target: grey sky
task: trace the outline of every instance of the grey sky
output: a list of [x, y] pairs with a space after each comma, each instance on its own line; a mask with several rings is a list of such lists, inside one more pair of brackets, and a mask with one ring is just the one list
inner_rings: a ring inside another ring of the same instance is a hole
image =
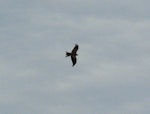
[[[1, 0], [0, 3], [0, 114], [146, 114], [150, 113], [150, 94], [149, 90], [150, 84], [150, 55], [149, 51], [150, 47], [150, 6], [149, 8], [150, 1], [144, 0], [92, 0], [90, 1], [82, 0], [13, 0]], [[77, 63], [73, 68], [70, 58], [65, 58], [65, 51], [71, 51], [75, 43], [79, 44], [78, 59]]]

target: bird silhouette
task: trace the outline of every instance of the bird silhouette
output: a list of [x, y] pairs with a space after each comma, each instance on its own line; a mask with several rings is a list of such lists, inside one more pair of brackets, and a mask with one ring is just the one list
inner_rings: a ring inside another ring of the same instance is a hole
[[71, 66], [74, 66], [76, 64], [77, 60], [76, 56], [78, 55], [77, 52], [78, 48], [79, 48], [78, 44], [75, 44], [75, 46], [72, 51], [70, 54], [70, 52], [66, 52], [66, 57], [71, 56], [71, 58], [73, 65]]

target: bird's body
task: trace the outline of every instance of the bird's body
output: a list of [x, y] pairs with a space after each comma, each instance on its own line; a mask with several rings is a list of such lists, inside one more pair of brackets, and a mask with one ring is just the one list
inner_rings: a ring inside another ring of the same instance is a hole
[[76, 53], [79, 47], [77, 44], [76, 44], [74, 48], [70, 54], [70, 52], [66, 52], [66, 57], [71, 56], [71, 58], [73, 65], [71, 66], [74, 66], [76, 64], [77, 60], [76, 56], [79, 54]]

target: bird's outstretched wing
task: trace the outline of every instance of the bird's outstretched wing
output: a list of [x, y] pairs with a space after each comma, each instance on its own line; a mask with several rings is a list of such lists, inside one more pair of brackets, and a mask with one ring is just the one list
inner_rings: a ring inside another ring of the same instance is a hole
[[79, 47], [77, 44], [76, 44], [73, 50], [72, 49], [72, 53], [74, 53], [74, 55], [77, 51]]
[[73, 65], [71, 66], [74, 66], [75, 65], [77, 60], [76, 56], [71, 56], [71, 58]]

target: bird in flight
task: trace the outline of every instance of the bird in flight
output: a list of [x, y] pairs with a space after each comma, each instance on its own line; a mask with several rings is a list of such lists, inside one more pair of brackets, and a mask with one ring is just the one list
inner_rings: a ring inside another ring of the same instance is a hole
[[73, 65], [71, 66], [74, 66], [76, 64], [77, 60], [76, 56], [79, 54], [76, 53], [79, 47], [76, 43], [75, 46], [72, 51], [70, 54], [70, 52], [66, 52], [66, 57], [71, 56], [71, 58]]

